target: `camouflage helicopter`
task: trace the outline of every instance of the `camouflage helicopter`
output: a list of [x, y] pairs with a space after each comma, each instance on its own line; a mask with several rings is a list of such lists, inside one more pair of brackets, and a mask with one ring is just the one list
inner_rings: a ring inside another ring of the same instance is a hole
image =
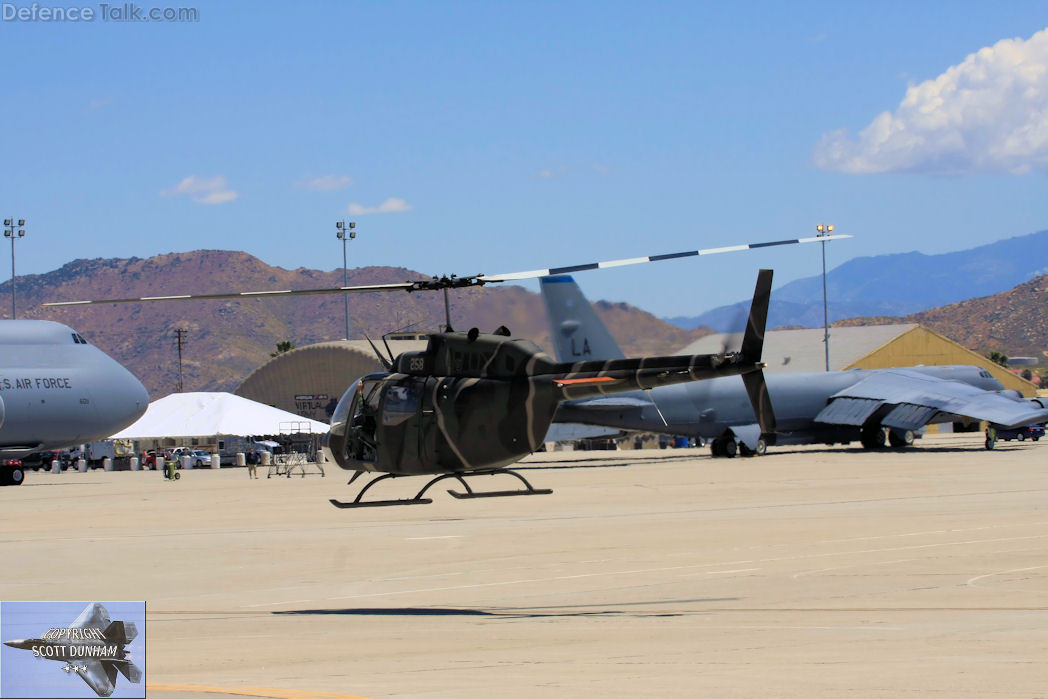
[[[520, 474], [506, 467], [538, 449], [561, 401], [740, 374], [764, 434], [774, 434], [774, 420], [760, 361], [772, 276], [771, 270], [760, 271], [741, 351], [707, 355], [658, 357], [558, 364], [530, 341], [513, 338], [504, 326], [493, 333], [453, 332], [447, 317], [447, 332], [430, 334], [427, 350], [386, 358], [377, 352], [387, 370], [360, 378], [344, 393], [332, 416], [328, 444], [339, 467], [354, 472], [350, 485], [365, 473], [376, 473], [351, 502], [330, 500], [335, 506], [344, 508], [430, 503], [423, 495], [440, 480], [455, 478], [466, 492], [448, 491], [456, 498], [549, 494], [549, 489], [536, 489]], [[268, 296], [389, 291], [444, 290], [447, 315], [447, 290], [544, 276], [669, 259], [849, 237], [837, 235], [742, 245], [509, 274], [441, 277], [411, 282], [335, 288], [153, 297], [47, 303], [49, 307], [92, 304], [146, 302], [168, 300], [237, 299]], [[372, 486], [386, 479], [424, 475], [435, 476], [411, 499], [363, 501], [363, 496]], [[522, 489], [475, 492], [466, 481], [467, 476], [506, 474], [521, 480]]]

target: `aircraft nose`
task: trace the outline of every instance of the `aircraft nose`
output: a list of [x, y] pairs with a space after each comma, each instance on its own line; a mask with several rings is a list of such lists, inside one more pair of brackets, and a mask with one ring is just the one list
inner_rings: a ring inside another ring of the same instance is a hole
[[19, 649], [30, 649], [31, 641], [27, 639], [18, 639], [9, 641], [2, 642], [7, 646]]
[[134, 423], [143, 415], [149, 404], [149, 395], [145, 387], [132, 373], [121, 367], [117, 375], [110, 377], [103, 396], [96, 397], [96, 401], [100, 398], [102, 403], [100, 413], [108, 420], [111, 433], [115, 433]]

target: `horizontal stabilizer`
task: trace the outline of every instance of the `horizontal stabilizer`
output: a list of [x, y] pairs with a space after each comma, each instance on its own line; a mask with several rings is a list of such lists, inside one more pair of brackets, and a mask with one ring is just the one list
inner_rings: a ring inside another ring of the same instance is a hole
[[760, 425], [754, 423], [747, 425], [734, 425], [730, 426], [733, 436], [752, 450], [756, 450], [758, 441], [762, 436], [762, 430]]
[[134, 663], [127, 660], [121, 661], [110, 661], [125, 677], [129, 681], [133, 683], [140, 683], [142, 679], [142, 670]]
[[590, 438], [613, 437], [622, 433], [617, 429], [573, 423], [553, 423], [542, 441], [547, 442], [571, 441]]
[[584, 407], [588, 410], [608, 410], [608, 411], [648, 407], [654, 404], [649, 400], [643, 400], [627, 395], [615, 395], [617, 396], [597, 397], [576, 402], [570, 401], [563, 404], [566, 406], [578, 405]]

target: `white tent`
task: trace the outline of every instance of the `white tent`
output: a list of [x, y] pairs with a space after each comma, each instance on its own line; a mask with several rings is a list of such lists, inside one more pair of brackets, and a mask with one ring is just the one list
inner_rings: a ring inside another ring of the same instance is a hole
[[326, 433], [330, 428], [327, 424], [300, 416], [228, 393], [191, 392], [172, 394], [151, 403], [143, 416], [135, 423], [111, 437], [115, 439], [132, 439], [226, 435], [261, 435], [294, 432]]

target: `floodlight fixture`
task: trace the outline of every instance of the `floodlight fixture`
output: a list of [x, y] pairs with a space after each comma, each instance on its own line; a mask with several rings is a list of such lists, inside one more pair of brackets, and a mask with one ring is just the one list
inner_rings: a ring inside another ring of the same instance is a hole
[[[828, 310], [826, 270], [825, 245], [825, 241], [821, 241], [822, 253], [822, 277], [824, 312], [824, 334], [825, 356], [825, 371], [830, 371], [829, 355]], [[824, 233], [828, 235], [834, 230], [833, 224], [824, 224], [820, 223], [816, 227], [820, 237], [823, 237]]]

